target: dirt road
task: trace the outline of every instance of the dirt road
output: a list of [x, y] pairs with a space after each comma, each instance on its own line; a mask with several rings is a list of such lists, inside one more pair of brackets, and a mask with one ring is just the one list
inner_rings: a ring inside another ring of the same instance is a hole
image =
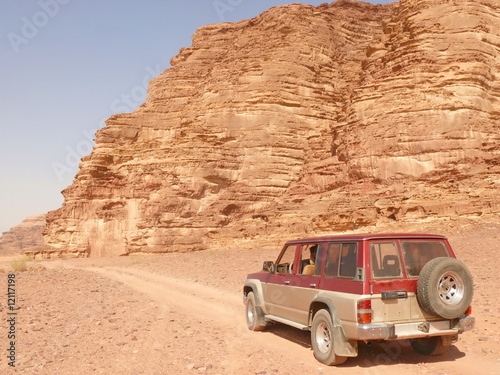
[[[475, 373], [500, 374], [500, 356], [497, 350], [499, 333], [493, 301], [498, 295], [497, 288], [489, 287], [491, 263], [478, 261], [476, 239], [481, 238], [481, 251], [496, 258], [496, 237], [485, 238], [483, 233], [473, 238], [468, 234], [455, 236], [455, 247], [461, 258], [468, 262], [475, 277], [476, 293], [473, 307], [477, 322], [476, 330], [465, 335], [442, 357], [426, 357], [416, 354], [407, 343], [361, 344], [359, 356], [348, 360], [344, 365], [333, 368], [323, 366], [314, 359], [311, 348], [309, 334], [283, 325], [275, 325], [263, 332], [251, 332], [246, 329], [240, 289], [246, 273], [259, 269], [262, 260], [275, 257], [275, 250], [203, 252], [195, 253], [96, 259], [57, 260], [31, 263], [38, 270], [16, 273], [18, 310], [16, 332], [16, 368], [9, 367], [4, 355], [0, 362], [1, 373], [50, 374], [261, 374], [382, 374], [386, 375], [415, 374], [465, 375]], [[0, 344], [7, 349], [6, 328], [2, 326]], [[2, 321], [8, 315], [2, 302]]]

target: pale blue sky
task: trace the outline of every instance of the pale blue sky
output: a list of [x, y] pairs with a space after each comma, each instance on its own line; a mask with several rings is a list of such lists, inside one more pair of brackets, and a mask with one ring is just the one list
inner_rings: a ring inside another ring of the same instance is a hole
[[[236, 21], [253, 17], [273, 6], [295, 2], [282, 0], [78, 0], [1, 0], [0, 5], [0, 125], [2, 131], [0, 141], [0, 233], [19, 223], [26, 217], [57, 209], [64, 202], [60, 191], [72, 183], [80, 157], [90, 154], [94, 130], [103, 126], [103, 120], [115, 113], [132, 111], [144, 101], [146, 83], [151, 79], [169, 67], [169, 61], [180, 49], [191, 45], [191, 36], [197, 28], [207, 24]], [[326, 1], [304, 0], [303, 3], [318, 5]], [[387, 3], [387, 0], [371, 0], [372, 3]]]

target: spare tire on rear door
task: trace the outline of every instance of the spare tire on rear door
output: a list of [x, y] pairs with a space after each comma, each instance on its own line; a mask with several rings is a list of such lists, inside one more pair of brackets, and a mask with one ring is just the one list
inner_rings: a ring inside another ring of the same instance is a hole
[[439, 257], [431, 260], [423, 267], [420, 273], [417, 286], [417, 298], [422, 309], [432, 315], [438, 316], [448, 319], [454, 319], [462, 316], [471, 304], [473, 292], [473, 282], [471, 274], [466, 265], [454, 258], [448, 257]]

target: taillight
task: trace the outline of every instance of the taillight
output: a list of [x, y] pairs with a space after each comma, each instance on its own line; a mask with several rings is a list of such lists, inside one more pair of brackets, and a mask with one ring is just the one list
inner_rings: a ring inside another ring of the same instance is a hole
[[465, 312], [465, 316], [466, 314], [467, 316], [472, 315], [472, 306], [469, 306]]
[[371, 323], [373, 310], [371, 308], [371, 300], [362, 300], [357, 302], [357, 322], [361, 324], [362, 323]]

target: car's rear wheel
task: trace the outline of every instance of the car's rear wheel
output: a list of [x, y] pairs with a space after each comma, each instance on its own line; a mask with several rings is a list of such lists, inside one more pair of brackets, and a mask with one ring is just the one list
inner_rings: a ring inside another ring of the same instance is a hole
[[442, 317], [446, 319], [453, 319], [461, 317], [470, 305], [472, 300], [473, 290], [473, 284], [472, 277], [467, 267], [457, 259], [448, 257], [440, 257], [431, 260], [423, 267], [420, 273], [417, 288], [417, 298], [423, 310], [433, 315]]
[[423, 355], [432, 356], [440, 355], [444, 353], [452, 343], [452, 340], [447, 337], [436, 336], [434, 337], [423, 338], [410, 340], [411, 345], [416, 352]]
[[334, 349], [334, 329], [330, 313], [324, 309], [320, 309], [314, 316], [311, 331], [311, 339], [314, 355], [318, 361], [327, 365], [339, 365], [343, 363], [348, 359], [344, 356], [336, 356]]
[[246, 319], [248, 328], [253, 331], [261, 331], [265, 329], [265, 326], [259, 323], [259, 315], [258, 311], [256, 307], [255, 297], [253, 292], [249, 292], [246, 299]]

